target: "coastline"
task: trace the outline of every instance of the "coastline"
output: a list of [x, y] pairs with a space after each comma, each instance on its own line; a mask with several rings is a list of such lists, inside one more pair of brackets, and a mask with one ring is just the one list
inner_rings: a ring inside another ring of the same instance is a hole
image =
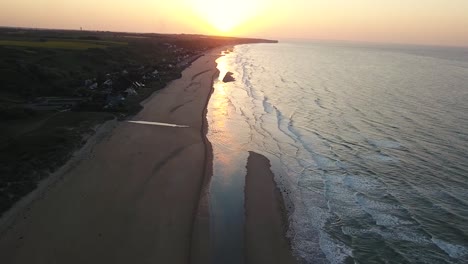
[[[173, 128], [109, 121], [102, 126], [65, 166], [44, 181], [39, 188], [18, 204], [0, 225], [0, 249], [0, 258], [9, 263], [80, 263], [84, 262], [145, 263], [152, 262], [175, 263], [211, 263], [211, 256], [209, 188], [213, 170], [213, 149], [207, 137], [208, 128], [207, 113], [209, 101], [214, 88], [213, 84], [219, 73], [216, 62], [222, 52], [232, 46], [225, 46], [208, 51], [184, 71], [181, 78], [171, 82], [163, 89], [155, 92], [142, 102], [144, 108], [128, 120], [137, 121], [162, 122], [187, 125], [187, 128]], [[286, 217], [281, 195], [277, 190], [267, 158], [252, 152], [253, 162], [249, 156], [247, 180], [252, 178], [252, 174], [262, 174], [252, 189], [246, 189], [246, 216], [253, 215], [247, 204], [253, 201], [258, 205], [253, 209], [261, 214], [253, 216], [261, 221], [268, 217], [273, 217], [262, 230], [274, 231], [274, 237], [259, 233], [255, 223], [246, 218], [245, 235], [247, 241], [245, 255], [246, 263], [296, 263], [285, 235]], [[267, 203], [272, 211], [260, 210], [259, 204]], [[263, 194], [274, 189], [274, 199]], [[275, 248], [274, 253], [264, 248]], [[264, 245], [262, 250], [257, 243]]]
[[[206, 125], [204, 126], [207, 102], [213, 87], [213, 79], [217, 71], [214, 55], [220, 48], [207, 52], [184, 71], [182, 78], [169, 83], [166, 88], [155, 93], [145, 102], [143, 110], [131, 119], [186, 124], [191, 128], [166, 128], [136, 125], [122, 122], [118, 124], [107, 141], [96, 144], [92, 159], [84, 160], [70, 171], [63, 179], [50, 187], [42, 198], [33, 202], [22, 218], [17, 220], [0, 238], [0, 258], [9, 263], [48, 263], [53, 261], [71, 263], [112, 261], [118, 263], [157, 261], [173, 263], [190, 263], [192, 243], [199, 240], [209, 241], [201, 236], [192, 240], [193, 225], [203, 184], [207, 182], [205, 171], [208, 163], [205, 159], [210, 155], [205, 143]], [[123, 250], [116, 253], [115, 249], [124, 246]]]
[[207, 97], [203, 113], [202, 128], [200, 132], [204, 142], [205, 148], [205, 161], [203, 173], [204, 179], [201, 187], [200, 192], [197, 210], [193, 217], [192, 244], [190, 255], [190, 259], [191, 263], [210, 263], [211, 256], [210, 251], [211, 246], [210, 216], [209, 193], [210, 184], [213, 173], [213, 147], [207, 136], [209, 127], [207, 118], [208, 106], [211, 96], [214, 90], [214, 82], [220, 73], [217, 67], [216, 59], [220, 57], [222, 51], [232, 48], [232, 46], [227, 46], [219, 49], [219, 55], [214, 56], [213, 60], [214, 60], [216, 68], [211, 81], [211, 88]]

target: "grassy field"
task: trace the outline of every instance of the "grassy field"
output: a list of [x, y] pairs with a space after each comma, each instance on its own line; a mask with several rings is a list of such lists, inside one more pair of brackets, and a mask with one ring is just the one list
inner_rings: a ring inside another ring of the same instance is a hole
[[16, 47], [39, 48], [57, 49], [76, 50], [85, 50], [93, 48], [106, 48], [111, 46], [126, 45], [128, 44], [124, 42], [104, 41], [96, 41], [74, 40], [64, 40], [56, 41], [58, 40], [35, 41], [29, 41], [7, 40], [0, 40], [0, 46]]
[[12, 204], [26, 194], [33, 190], [37, 186], [38, 182], [66, 162], [75, 150], [82, 146], [85, 142], [83, 138], [83, 134], [93, 134], [92, 127], [103, 122], [114, 118], [113, 114], [98, 112], [65, 112], [56, 114], [47, 119], [32, 130], [11, 139], [8, 145], [0, 147], [0, 212], [7, 210]]

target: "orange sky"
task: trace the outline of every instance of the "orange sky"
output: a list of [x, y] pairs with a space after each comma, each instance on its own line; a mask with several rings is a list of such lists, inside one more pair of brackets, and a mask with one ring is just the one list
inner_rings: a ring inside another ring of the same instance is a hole
[[47, 28], [58, 28], [100, 30], [143, 32], [216, 34], [273, 38], [278, 39], [288, 38], [385, 42], [454, 45], [468, 46], [468, 0], [326, 0], [238, 0], [234, 1], [218, 0], [83, 0], [2, 0], [0, 12], [0, 25]]

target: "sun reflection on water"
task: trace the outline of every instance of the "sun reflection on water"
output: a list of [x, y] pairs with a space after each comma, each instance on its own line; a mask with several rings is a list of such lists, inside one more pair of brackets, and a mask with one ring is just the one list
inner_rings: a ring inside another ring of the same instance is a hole
[[233, 71], [229, 61], [230, 55], [224, 51], [222, 56], [217, 61], [220, 74], [213, 87], [213, 92], [210, 99], [207, 116], [209, 124], [208, 138], [213, 148], [213, 173], [210, 184], [210, 226], [213, 242], [211, 252], [214, 252], [213, 261], [217, 263], [243, 263], [243, 227], [244, 215], [243, 211], [244, 205], [244, 181], [246, 173], [245, 169], [248, 152], [242, 149], [239, 139], [244, 125], [237, 120], [234, 113], [238, 110], [230, 100], [232, 94], [236, 89], [236, 83], [224, 83], [222, 79], [228, 71]]
[[208, 137], [213, 146], [214, 162], [214, 167], [219, 173], [214, 176], [219, 185], [228, 185], [238, 180], [237, 178], [242, 177], [242, 181], [245, 174], [239, 175], [239, 172], [244, 170], [246, 165], [246, 158], [249, 150], [245, 148], [248, 142], [244, 142], [250, 130], [244, 120], [239, 120], [236, 112], [241, 111], [231, 100], [234, 94], [239, 92], [238, 83], [234, 82], [225, 83], [222, 81], [227, 72], [232, 72], [236, 73], [235, 65], [231, 65], [232, 57], [232, 50], [227, 50], [223, 52], [221, 57], [217, 59], [217, 67], [220, 72], [218, 79], [214, 83], [213, 90], [208, 107], [208, 114], [209, 128]]
[[[222, 58], [221, 56], [216, 62], [217, 62], [217, 67], [220, 72], [217, 80], [221, 82], [224, 77], [229, 70], [228, 71], [229, 66], [225, 56], [230, 53], [228, 51], [224, 51], [220, 54], [222, 54]], [[215, 83], [215, 86], [220, 86], [219, 83]]]

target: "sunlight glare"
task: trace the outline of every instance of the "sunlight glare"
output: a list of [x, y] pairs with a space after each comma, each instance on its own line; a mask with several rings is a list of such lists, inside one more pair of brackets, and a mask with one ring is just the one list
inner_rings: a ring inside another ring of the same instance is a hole
[[239, 0], [235, 1], [221, 0], [191, 0], [195, 13], [208, 23], [215, 29], [221, 33], [231, 33], [238, 27], [252, 19], [261, 11], [262, 4], [265, 0]]

